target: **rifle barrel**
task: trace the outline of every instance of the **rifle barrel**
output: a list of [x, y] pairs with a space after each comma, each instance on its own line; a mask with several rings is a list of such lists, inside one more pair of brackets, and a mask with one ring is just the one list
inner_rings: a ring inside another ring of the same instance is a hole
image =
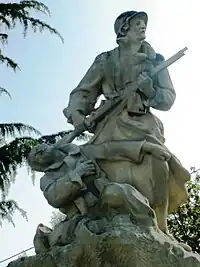
[[186, 47], [184, 48], [165, 61], [156, 67], [154, 69], [151, 74], [151, 77], [155, 76], [158, 73], [164, 69], [168, 67], [178, 60], [179, 59], [185, 55], [184, 53], [188, 48]]
[[[104, 105], [104, 107], [102, 107], [96, 112], [100, 112], [97, 114], [97, 113], [92, 116], [90, 116], [86, 119], [89, 124], [105, 116], [105, 114], [109, 111], [123, 99], [120, 96], [119, 98], [114, 101], [115, 102], [108, 100]], [[187, 50], [187, 47], [184, 48], [175, 54], [167, 60], [160, 64], [152, 70], [151, 77], [155, 76], [158, 73], [171, 65], [183, 56], [184, 56], [184, 52]], [[68, 135], [66, 143], [69, 143], [73, 141], [80, 133], [84, 132], [85, 128], [83, 123], [79, 129], [77, 128], [75, 128], [73, 132]]]

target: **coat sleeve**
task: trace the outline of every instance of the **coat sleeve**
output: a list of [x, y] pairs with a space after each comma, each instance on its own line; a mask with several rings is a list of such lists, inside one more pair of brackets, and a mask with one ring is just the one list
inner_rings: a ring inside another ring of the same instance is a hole
[[87, 72], [77, 87], [72, 91], [70, 95], [68, 107], [64, 110], [65, 115], [68, 119], [68, 123], [72, 123], [72, 113], [76, 111], [79, 111], [86, 116], [90, 114], [94, 107], [96, 103], [98, 98], [101, 94], [102, 93], [101, 89], [102, 82], [104, 78], [104, 64], [107, 57], [107, 53], [103, 53], [99, 55], [98, 55], [94, 61], [92, 65]]
[[46, 174], [41, 178], [40, 183], [40, 188], [44, 195], [44, 196], [50, 205], [55, 208], [61, 208], [65, 206], [74, 199], [75, 196], [80, 192], [83, 187], [83, 185], [81, 177], [77, 174], [73, 174], [73, 172], [70, 174], [68, 174], [58, 179], [53, 179], [47, 174]]
[[143, 153], [142, 148], [146, 140], [141, 140], [143, 141], [112, 141], [99, 144], [101, 145], [95, 144], [96, 145], [89, 144], [83, 145], [84, 153], [89, 156], [87, 157], [92, 157], [98, 160], [127, 160], [127, 158], [135, 163], [139, 163], [142, 161], [143, 157]]
[[[155, 93], [154, 97], [151, 99], [150, 100], [150, 106], [156, 109], [163, 111], [168, 111], [172, 106], [175, 100], [176, 96], [176, 94], [170, 77], [169, 73], [167, 69], [164, 69], [159, 73], [154, 81], [154, 85]], [[165, 58], [162, 58], [162, 62], [164, 59]]]

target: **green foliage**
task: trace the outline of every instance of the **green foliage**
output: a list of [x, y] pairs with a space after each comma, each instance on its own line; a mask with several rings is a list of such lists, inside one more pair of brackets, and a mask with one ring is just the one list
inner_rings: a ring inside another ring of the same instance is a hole
[[[27, 132], [30, 136], [41, 134], [31, 126], [20, 123], [1, 123], [0, 126], [0, 224], [2, 219], [7, 219], [12, 222], [12, 217], [16, 209], [24, 215], [24, 211], [20, 209], [15, 201], [5, 199], [12, 181], [16, 174], [17, 168], [21, 166], [25, 163], [29, 150], [35, 145], [42, 142], [51, 143], [55, 142], [57, 136], [61, 136], [65, 134], [63, 132], [50, 136], [44, 136], [37, 139], [30, 137], [24, 137]], [[3, 54], [3, 47], [8, 44], [9, 36], [10, 31], [14, 29], [19, 24], [22, 28], [22, 33], [25, 38], [30, 28], [35, 32], [42, 32], [46, 30], [60, 38], [63, 43], [64, 40], [58, 31], [43, 21], [35, 17], [34, 15], [39, 14], [50, 15], [50, 12], [47, 6], [42, 2], [34, 0], [21, 0], [17, 2], [11, 2], [5, 1], [5, 3], [0, 3], [0, 22], [1, 26], [0, 33], [0, 43], [2, 46], [0, 50], [0, 63], [4, 64], [15, 71], [19, 68], [18, 64], [11, 58]], [[0, 86], [0, 95], [4, 93], [11, 97], [8, 91]]]
[[[55, 34], [60, 37], [61, 40], [63, 41], [62, 37], [57, 30], [44, 22], [36, 18], [35, 18], [31, 15], [33, 11], [35, 12], [42, 13], [46, 15], [50, 15], [50, 12], [47, 6], [41, 2], [34, 0], [22, 0], [18, 3], [0, 3], [0, 20], [2, 25], [4, 25], [4, 28], [9, 30], [14, 28], [17, 24], [22, 24], [20, 25], [24, 28], [23, 29], [24, 36], [26, 36], [28, 28], [32, 28], [34, 32], [40, 31], [47, 30], [51, 33]], [[8, 35], [5, 33], [1, 33], [1, 37], [2, 41], [5, 45], [8, 39]]]
[[[55, 143], [57, 139], [62, 138], [62, 137], [70, 132], [63, 131], [56, 134], [41, 136], [40, 138], [24, 137], [16, 138], [10, 142], [5, 144], [0, 147], [0, 190], [5, 193], [7, 193], [7, 190], [10, 186], [12, 181], [14, 181], [14, 177], [16, 176], [17, 170], [17, 169], [25, 164], [26, 164], [27, 157], [32, 147], [38, 144], [44, 143], [49, 144], [53, 144]], [[1, 130], [1, 124], [0, 126], [0, 132]]]
[[[11, 200], [5, 200], [9, 189], [17, 173], [17, 169], [22, 166], [26, 164], [28, 154], [33, 147], [38, 144], [45, 143], [50, 144], [54, 144], [58, 139], [71, 132], [72, 131], [63, 131], [56, 134], [42, 136], [39, 138], [25, 137], [15, 138], [11, 141], [0, 146], [0, 190], [1, 194], [0, 205], [0, 224], [3, 219], [7, 218], [8, 220], [12, 222], [11, 218], [15, 210], [17, 210], [24, 214], [25, 214], [23, 210], [19, 208], [16, 202]], [[23, 133], [24, 128], [32, 132], [30, 133], [38, 133], [38, 131], [31, 127], [24, 125], [18, 124], [16, 129], [18, 133]], [[14, 138], [14, 132], [10, 131], [4, 132], [12, 135]], [[5, 130], [1, 130], [1, 123], [0, 126], [0, 132]], [[21, 130], [19, 126], [19, 125], [21, 126]], [[15, 128], [12, 129], [15, 130]]]
[[22, 136], [27, 133], [31, 134], [35, 134], [39, 135], [41, 133], [34, 128], [34, 127], [20, 123], [2, 123], [0, 126], [0, 134], [1, 138], [0, 149], [0, 225], [3, 218], [13, 223], [12, 218], [13, 213], [17, 210], [23, 215], [26, 213], [21, 209], [19, 207], [15, 201], [6, 199], [7, 194], [12, 181], [13, 181], [16, 174], [17, 168], [22, 165], [25, 160], [27, 156], [28, 149], [30, 149], [31, 144], [34, 145], [34, 139], [30, 137], [16, 138], [16, 135]]
[[200, 253], [200, 230], [199, 232], [200, 226], [200, 177], [199, 170], [195, 170], [195, 168], [191, 168], [193, 176], [191, 181], [189, 181], [187, 185], [189, 196], [188, 201], [183, 205], [175, 212], [170, 215], [168, 222], [170, 230], [174, 237], [180, 242], [186, 243], [191, 247], [193, 251]]
[[[0, 3], [0, 21], [1, 27], [0, 38], [0, 42], [3, 46], [8, 44], [9, 35], [9, 31], [16, 27], [17, 25], [21, 25], [23, 32], [22, 32], [25, 38], [30, 28], [35, 32], [42, 32], [47, 29], [51, 34], [54, 34], [60, 38], [62, 42], [65, 42], [63, 38], [57, 30], [49, 25], [43, 21], [33, 16], [33, 13], [41, 13], [46, 15], [50, 15], [50, 11], [46, 5], [39, 1], [33, 0], [22, 0], [17, 3], [16, 2], [12, 3], [11, 2], [7, 3]], [[7, 56], [3, 55], [1, 48], [0, 50], [0, 63], [6, 64], [6, 66], [11, 68], [15, 71], [19, 68], [18, 64], [12, 59]]]
[[0, 88], [0, 95], [4, 94], [3, 93], [10, 97], [11, 100], [11, 96], [9, 92], [5, 89], [1, 87]]
[[2, 195], [2, 200], [0, 202], [0, 226], [2, 226], [2, 220], [6, 219], [14, 225], [15, 225], [13, 220], [12, 217], [14, 214], [17, 209], [21, 214], [21, 215], [27, 219], [27, 216], [25, 211], [19, 207], [15, 200], [6, 200], [4, 195], [3, 197]]
[[1, 137], [14, 137], [15, 139], [16, 134], [23, 135], [24, 135], [24, 133], [28, 132], [29, 134], [33, 133], [39, 135], [40, 135], [40, 132], [33, 127], [31, 126], [20, 123], [0, 123], [0, 133]]

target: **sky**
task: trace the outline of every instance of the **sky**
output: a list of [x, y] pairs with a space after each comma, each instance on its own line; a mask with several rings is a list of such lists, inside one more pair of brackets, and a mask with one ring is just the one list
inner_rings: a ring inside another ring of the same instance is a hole
[[[149, 19], [147, 30], [147, 39], [157, 52], [162, 54], [166, 59], [187, 45], [188, 49], [185, 56], [168, 69], [170, 73], [177, 95], [176, 101], [169, 112], [154, 112], [163, 121], [165, 129], [166, 144], [169, 148], [181, 161], [185, 167], [195, 166], [200, 167], [199, 153], [200, 148], [199, 133], [199, 100], [200, 96], [199, 79], [199, 64], [200, 60], [198, 35], [199, 31], [199, 19], [200, 2], [195, 0], [134, 0], [125, 0], [121, 1], [111, 0], [58, 0], [45, 0], [51, 11], [51, 17], [38, 16], [54, 27], [61, 33], [65, 40], [64, 44], [55, 36], [51, 35], [47, 32], [35, 34], [30, 31], [25, 40], [22, 35], [22, 29], [18, 27], [10, 33], [8, 46], [4, 47], [4, 53], [14, 59], [19, 63], [21, 71], [15, 73], [0, 64], [1, 80], [1, 86], [9, 90], [12, 95], [12, 100], [5, 96], [0, 97], [0, 110], [2, 122], [21, 122], [32, 125], [44, 134], [49, 134], [73, 128], [67, 122], [62, 113], [63, 108], [67, 106], [69, 93], [76, 86], [98, 54], [116, 47], [113, 27], [115, 18], [121, 13], [128, 10], [144, 11], [148, 13]], [[15, 225], [5, 222], [0, 230], [0, 261], [27, 248], [31, 247], [33, 243], [33, 238], [37, 225], [41, 223], [48, 225], [53, 210], [47, 203], [39, 189], [39, 179], [41, 174], [37, 175], [34, 187], [25, 167], [18, 172], [15, 184], [11, 188], [9, 197], [17, 200], [20, 206], [27, 211], [28, 222], [17, 213], [14, 217]], [[0, 267], [6, 266], [9, 262], [4, 262]]]

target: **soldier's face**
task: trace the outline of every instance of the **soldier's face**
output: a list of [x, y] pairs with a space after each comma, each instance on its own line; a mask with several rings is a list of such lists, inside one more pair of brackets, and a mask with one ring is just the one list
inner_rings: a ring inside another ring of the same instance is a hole
[[128, 41], [131, 43], [135, 43], [139, 41], [139, 42], [143, 41], [146, 37], [146, 25], [142, 17], [136, 16], [130, 20], [130, 26], [128, 31], [127, 34]]
[[53, 161], [53, 152], [51, 146], [46, 145], [42, 145], [40, 150], [37, 152], [35, 156], [38, 163], [42, 165], [50, 163], [49, 164]]

